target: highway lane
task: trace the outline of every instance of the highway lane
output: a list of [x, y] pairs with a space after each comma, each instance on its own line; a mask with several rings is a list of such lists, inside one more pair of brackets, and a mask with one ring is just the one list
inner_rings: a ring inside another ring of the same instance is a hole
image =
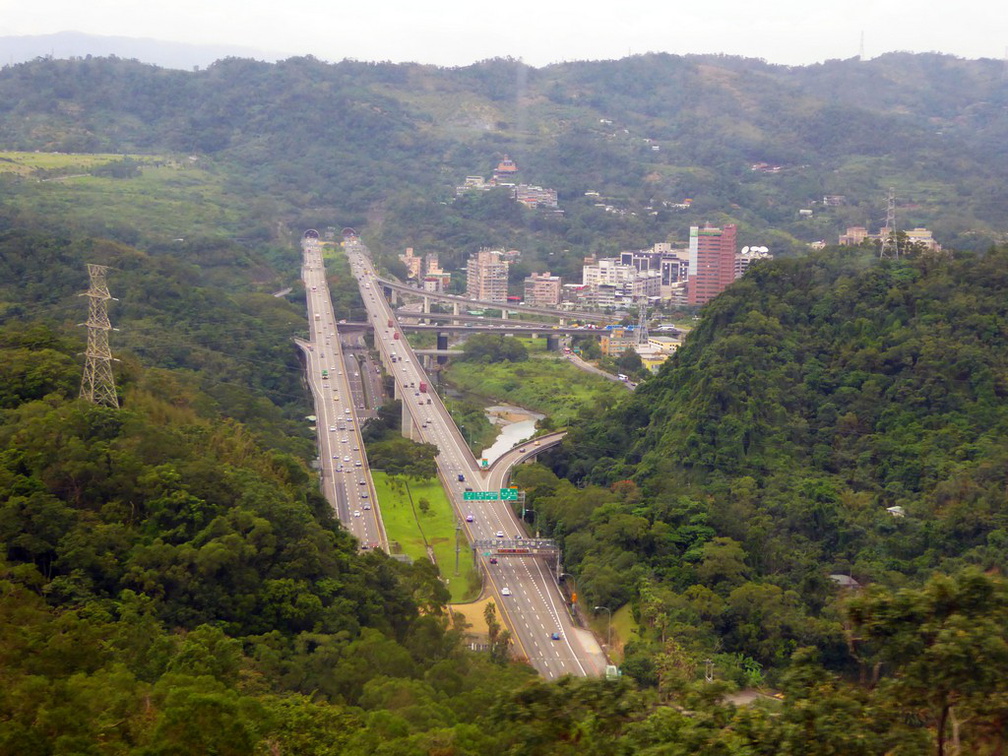
[[374, 490], [368, 471], [351, 389], [354, 370], [349, 369], [336, 330], [336, 322], [327, 285], [321, 247], [316, 240], [306, 239], [302, 242], [304, 257], [302, 274], [306, 289], [311, 342], [307, 345], [309, 382], [315, 399], [323, 491], [343, 525], [359, 539], [364, 548], [387, 547]]
[[[522, 525], [506, 501], [463, 501], [466, 490], [496, 490], [508, 464], [496, 466], [497, 476], [482, 470], [439, 397], [429, 388], [430, 381], [400, 330], [388, 303], [383, 296], [363, 246], [352, 242], [346, 247], [375, 333], [375, 344], [394, 378], [396, 393], [405, 408], [404, 432], [413, 438], [438, 445], [438, 472], [471, 543], [477, 539], [495, 540], [523, 534]], [[516, 653], [524, 657], [548, 679], [566, 675], [601, 675], [606, 661], [590, 633], [574, 626], [557, 585], [553, 568], [540, 557], [498, 557], [495, 564], [481, 554], [477, 556], [487, 578], [487, 586], [516, 642]], [[553, 633], [559, 633], [559, 640], [550, 640]], [[421, 391], [421, 382], [428, 385], [427, 391]]]

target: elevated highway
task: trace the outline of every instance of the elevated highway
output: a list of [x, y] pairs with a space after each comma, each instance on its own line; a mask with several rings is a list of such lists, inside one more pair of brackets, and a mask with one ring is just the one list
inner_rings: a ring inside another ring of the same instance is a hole
[[302, 275], [306, 288], [310, 339], [297, 342], [306, 357], [308, 383], [314, 398], [319, 451], [319, 461], [323, 492], [342, 524], [357, 537], [363, 547], [387, 549], [387, 540], [367, 462], [351, 383], [360, 380], [350, 367], [355, 361], [344, 356], [336, 328], [336, 321], [327, 285], [320, 245], [317, 238], [308, 236], [302, 240], [303, 258]]
[[610, 316], [595, 312], [569, 311], [550, 308], [480, 300], [473, 300], [465, 297], [440, 293], [428, 292], [417, 287], [375, 277], [377, 284], [387, 291], [416, 297], [429, 302], [433, 301], [450, 304], [458, 310], [464, 309], [495, 309], [503, 312], [526, 313], [557, 319], [562, 322], [573, 320], [588, 322], [605, 323], [611, 320]]
[[[375, 274], [363, 245], [353, 238], [345, 244], [353, 272], [358, 280], [370, 322], [375, 329], [375, 346], [394, 381], [396, 396], [402, 400], [403, 435], [438, 446], [437, 471], [470, 543], [500, 542], [524, 537], [523, 525], [505, 500], [467, 500], [466, 493], [485, 492], [489, 495], [501, 487], [512, 465], [543, 450], [548, 441], [540, 440], [539, 447], [527, 445], [512, 451], [490, 469], [482, 470], [408, 343], [396, 318], [381, 289], [382, 282]], [[496, 557], [480, 551], [476, 558], [485, 575], [485, 585], [515, 639], [515, 651], [548, 679], [566, 675], [601, 676], [607, 661], [592, 634], [574, 625], [556, 580], [557, 567], [542, 556], [524, 555], [519, 558]], [[548, 444], [556, 443], [558, 439], [549, 438]]]

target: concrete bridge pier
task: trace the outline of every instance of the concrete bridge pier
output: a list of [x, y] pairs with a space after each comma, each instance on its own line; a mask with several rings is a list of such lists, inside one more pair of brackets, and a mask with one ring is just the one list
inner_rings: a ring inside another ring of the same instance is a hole
[[560, 350], [560, 337], [555, 335], [548, 335], [547, 338], [547, 351], [555, 352]]
[[419, 441], [418, 432], [411, 415], [407, 407], [407, 400], [405, 396], [401, 400], [401, 432], [404, 437], [414, 441]]
[[[437, 343], [436, 345], [438, 350], [448, 350], [448, 333], [437, 333]], [[438, 365], [443, 365], [447, 363], [448, 359], [447, 355], [438, 355], [436, 360]]]

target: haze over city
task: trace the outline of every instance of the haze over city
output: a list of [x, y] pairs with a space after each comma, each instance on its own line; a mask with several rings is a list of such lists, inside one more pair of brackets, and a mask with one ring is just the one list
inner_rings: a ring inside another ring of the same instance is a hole
[[[334, 6], [315, 0], [296, 0], [280, 4], [258, 0], [222, 0], [210, 4], [191, 0], [151, 5], [115, 0], [81, 3], [69, 0], [43, 0], [34, 3], [0, 0], [0, 37], [52, 34], [70, 30], [93, 34], [248, 49], [267, 59], [309, 54], [325, 60], [356, 59], [458, 66], [493, 57], [514, 57], [536, 67], [571, 60], [611, 59], [650, 52], [687, 53], [719, 53], [764, 59], [772, 63], [799, 65], [863, 55], [870, 58], [890, 51], [941, 52], [967, 58], [1002, 58], [1008, 42], [1008, 21], [984, 0], [968, 0], [955, 4], [926, 4], [904, 0], [815, 5], [789, 0], [761, 3], [721, 0], [700, 4], [655, 4], [638, 0], [617, 4], [585, 4], [567, 0], [546, 4], [523, 0], [497, 7], [452, 0], [423, 5], [399, 0], [378, 4], [359, 3]], [[56, 57], [87, 54], [89, 50], [51, 50]]]

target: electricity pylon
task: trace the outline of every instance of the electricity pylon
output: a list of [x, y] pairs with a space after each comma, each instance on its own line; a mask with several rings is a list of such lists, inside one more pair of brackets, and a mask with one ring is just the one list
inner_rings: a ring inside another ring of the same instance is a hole
[[883, 237], [881, 241], [880, 257], [884, 258], [899, 259], [899, 249], [896, 229], [895, 208], [895, 196], [894, 189], [890, 187], [887, 200], [887, 209], [886, 224], [883, 230]]
[[84, 371], [81, 384], [80, 397], [96, 404], [119, 409], [119, 405], [111, 364], [113, 360], [108, 341], [108, 333], [112, 328], [108, 317], [107, 302], [112, 298], [109, 292], [105, 277], [107, 266], [87, 264], [91, 283], [89, 290], [81, 295], [89, 298], [89, 317], [85, 324], [88, 329], [88, 338]]

